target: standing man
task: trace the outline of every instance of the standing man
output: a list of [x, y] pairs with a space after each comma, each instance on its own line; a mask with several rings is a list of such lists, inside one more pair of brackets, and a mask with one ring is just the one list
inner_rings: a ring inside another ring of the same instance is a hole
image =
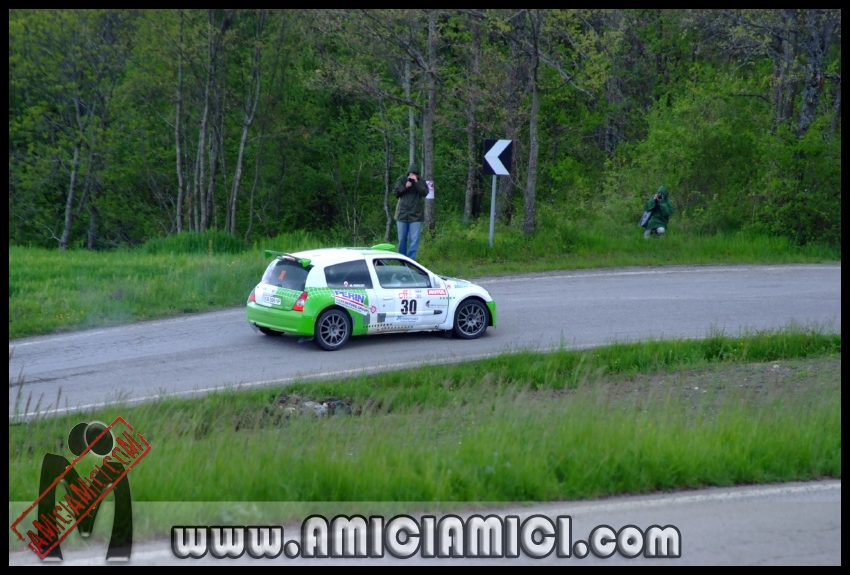
[[406, 175], [401, 176], [397, 181], [393, 190], [398, 200], [395, 215], [399, 239], [399, 252], [415, 260], [417, 254], [424, 216], [423, 211], [423, 199], [428, 193], [428, 189], [425, 183], [419, 179], [419, 170], [415, 164], [411, 164]]
[[653, 213], [645, 226], [644, 239], [649, 239], [652, 234], [659, 236], [664, 234], [670, 217], [675, 210], [669, 200], [668, 191], [667, 186], [661, 185], [655, 195], [645, 204], [645, 210]]

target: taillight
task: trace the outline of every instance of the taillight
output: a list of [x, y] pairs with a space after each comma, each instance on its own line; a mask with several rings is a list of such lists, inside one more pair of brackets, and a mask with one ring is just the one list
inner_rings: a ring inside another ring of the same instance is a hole
[[305, 290], [298, 298], [293, 306], [292, 311], [304, 312], [304, 305], [308, 296], [308, 294]]
[[249, 302], [255, 302], [256, 304], [255, 290], [256, 289], [252, 289], [248, 299]]

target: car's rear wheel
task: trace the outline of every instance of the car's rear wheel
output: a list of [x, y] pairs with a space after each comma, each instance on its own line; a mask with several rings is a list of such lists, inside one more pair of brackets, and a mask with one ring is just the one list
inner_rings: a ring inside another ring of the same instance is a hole
[[453, 332], [459, 337], [463, 339], [474, 339], [483, 335], [487, 328], [488, 322], [488, 312], [486, 306], [478, 300], [474, 299], [469, 299], [462, 302], [458, 307], [455, 314], [454, 325]]
[[282, 332], [270, 329], [270, 328], [265, 327], [261, 326], [257, 326], [260, 332], [268, 336], [281, 336]]
[[339, 349], [347, 342], [350, 337], [352, 329], [350, 317], [348, 313], [338, 309], [333, 308], [325, 311], [320, 315], [316, 323], [314, 339], [317, 345], [321, 348], [328, 351], [333, 351]]

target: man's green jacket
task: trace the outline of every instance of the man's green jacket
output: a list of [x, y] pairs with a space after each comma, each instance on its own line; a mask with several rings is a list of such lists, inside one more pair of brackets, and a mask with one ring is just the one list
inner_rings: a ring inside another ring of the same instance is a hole
[[423, 200], [421, 199], [428, 195], [428, 189], [425, 183], [421, 178], [409, 187], [406, 187], [408, 174], [412, 172], [419, 174], [417, 166], [411, 165], [408, 171], [396, 181], [393, 191], [398, 199], [398, 202], [395, 213], [395, 220], [402, 222], [422, 222], [424, 219]]

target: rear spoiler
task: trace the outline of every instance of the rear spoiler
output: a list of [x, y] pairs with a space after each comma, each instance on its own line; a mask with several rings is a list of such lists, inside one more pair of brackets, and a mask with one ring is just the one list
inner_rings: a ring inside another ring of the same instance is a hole
[[299, 263], [303, 267], [308, 267], [312, 261], [310, 259], [302, 258], [297, 257], [287, 253], [270, 250], [266, 249], [264, 253], [265, 258], [270, 258], [274, 256]]

